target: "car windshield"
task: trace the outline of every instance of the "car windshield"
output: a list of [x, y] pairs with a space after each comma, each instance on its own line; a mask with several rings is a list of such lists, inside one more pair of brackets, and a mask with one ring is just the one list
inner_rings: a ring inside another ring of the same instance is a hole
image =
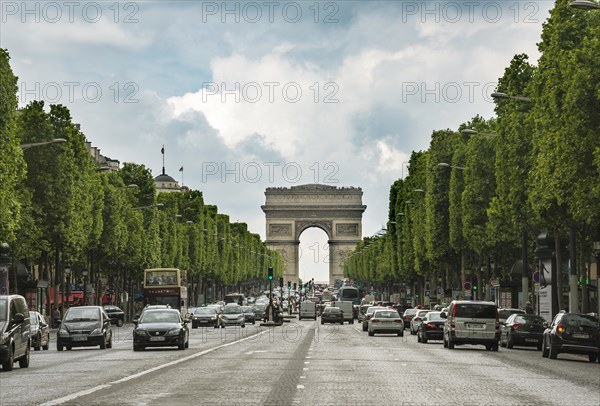
[[416, 316], [421, 318], [425, 316], [425, 315], [429, 313], [429, 311], [419, 311], [416, 315]]
[[394, 311], [376, 311], [374, 314], [373, 318], [398, 318], [399, 316], [398, 312]]
[[178, 313], [170, 311], [166, 312], [158, 311], [154, 311], [150, 312], [145, 312], [140, 319], [140, 323], [176, 323], [180, 322]]
[[253, 312], [252, 307], [248, 306], [243, 306], [242, 309], [243, 312], [246, 313], [251, 313]]
[[195, 309], [193, 313], [196, 315], [213, 315], [216, 313], [216, 309], [207, 307], [203, 307], [205, 308], [199, 308]]
[[81, 321], [95, 321], [100, 319], [100, 311], [96, 308], [81, 308], [73, 307], [68, 310], [65, 316], [64, 321], [68, 322]]
[[326, 313], [339, 313], [341, 310], [339, 308], [335, 307], [328, 307], [323, 311]]
[[33, 325], [37, 325], [38, 323], [37, 315], [33, 312], [31, 312], [29, 313], [30, 317], [30, 324]]
[[470, 303], [466, 304], [457, 304], [455, 307], [455, 317], [480, 318], [496, 318], [497, 311], [495, 305], [479, 304], [475, 304]]
[[431, 312], [427, 314], [427, 318], [429, 321], [444, 320], [444, 319], [440, 317], [441, 312]]
[[384, 310], [386, 309], [381, 307], [375, 306], [377, 307], [370, 307], [368, 308], [366, 313], [372, 314], [377, 310]]
[[265, 309], [266, 307], [266, 305], [260, 304], [258, 305], [256, 305], [252, 308], [256, 311], [261, 311]]
[[407, 309], [406, 311], [405, 309], [404, 316], [414, 316], [417, 310], [415, 309]]
[[242, 313], [241, 308], [242, 307], [236, 306], [225, 306], [223, 310], [223, 313], [226, 314], [237, 314]]
[[0, 297], [0, 321], [6, 321], [7, 319], [7, 299], [1, 299]]
[[529, 324], [534, 324], [539, 325], [543, 324], [545, 321], [544, 317], [533, 315], [519, 315], [514, 318], [514, 323]]

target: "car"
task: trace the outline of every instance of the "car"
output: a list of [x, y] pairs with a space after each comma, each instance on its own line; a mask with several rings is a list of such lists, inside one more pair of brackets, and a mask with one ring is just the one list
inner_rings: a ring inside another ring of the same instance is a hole
[[499, 321], [500, 325], [501, 325], [505, 324], [507, 319], [513, 314], [525, 314], [527, 313], [523, 310], [515, 308], [500, 308], [498, 309], [499, 317]]
[[198, 307], [194, 309], [190, 316], [191, 323], [193, 329], [197, 328], [201, 326], [211, 326], [218, 329], [219, 324], [218, 317], [219, 313], [215, 307], [206, 306], [208, 307]]
[[600, 362], [600, 324], [598, 318], [588, 314], [584, 314], [561, 312], [556, 315], [551, 324], [543, 333], [542, 357], [556, 359], [559, 353], [563, 353], [582, 354], [587, 355], [590, 362]]
[[425, 310], [417, 309], [416, 313], [415, 314], [412, 318], [410, 322], [410, 334], [412, 335], [416, 335], [417, 333], [418, 328], [420, 325], [424, 316], [431, 311], [429, 310]]
[[402, 337], [404, 334], [404, 330], [403, 319], [396, 310], [390, 309], [384, 310], [376, 310], [368, 321], [368, 335], [373, 336], [377, 333], [382, 333], [387, 334], [394, 333], [398, 336]]
[[540, 350], [542, 349], [543, 337], [543, 333], [547, 327], [547, 323], [543, 317], [535, 315], [516, 313], [511, 315], [501, 327], [500, 344], [503, 347], [512, 348], [516, 345], [521, 346], [533, 346]]
[[339, 307], [330, 306], [326, 307], [321, 315], [321, 324], [330, 323], [338, 323], [343, 325], [344, 321], [344, 317], [343, 312]]
[[252, 308], [255, 315], [255, 321], [256, 319], [260, 320], [263, 320], [265, 316], [265, 310], [267, 306], [268, 302], [265, 304], [261, 303], [255, 303], [255, 304]]
[[404, 311], [403, 316], [402, 315], [405, 328], [410, 328], [411, 321], [414, 316], [419, 309], [413, 308], [409, 308]]
[[255, 324], [256, 320], [255, 315], [253, 311], [252, 306], [242, 306], [242, 310], [245, 317], [245, 322], [248, 323]]
[[441, 312], [440, 316], [446, 320], [444, 324], [443, 335], [444, 348], [454, 349], [456, 345], [470, 344], [473, 345], [484, 345], [488, 351], [498, 351], [500, 334], [497, 305], [493, 302], [483, 301], [455, 300], [450, 303], [447, 312]]
[[60, 326], [57, 332], [57, 350], [61, 351], [65, 348], [70, 351], [73, 347], [94, 346], [99, 346], [101, 349], [112, 348], [112, 338], [111, 319], [101, 306], [82, 306], [78, 307], [70, 307], [65, 313], [60, 323]]
[[29, 311], [31, 332], [31, 345], [35, 351], [39, 351], [40, 349], [47, 350], [49, 349], [50, 337], [50, 326], [46, 321], [43, 315], [36, 311]]
[[300, 320], [308, 318], [315, 320], [317, 319], [317, 304], [314, 302], [307, 300], [306, 300], [300, 303], [300, 305], [298, 319]]
[[443, 328], [445, 321], [441, 316], [441, 312], [437, 311], [429, 311], [423, 318], [421, 323], [419, 324], [417, 332], [417, 341], [426, 344], [430, 340], [443, 340]]
[[110, 319], [112, 324], [114, 324], [118, 327], [122, 327], [124, 323], [125, 317], [125, 313], [118, 307], [114, 305], [105, 305], [103, 307]]
[[362, 322], [364, 319], [365, 314], [368, 308], [374, 306], [371, 304], [362, 304], [364, 305], [360, 305], [357, 318], [359, 322]]
[[245, 327], [245, 317], [241, 306], [237, 304], [230, 303], [222, 307], [222, 311], [219, 315], [219, 327], [224, 328], [227, 326], [239, 326], [243, 328]]
[[183, 350], [189, 347], [189, 338], [188, 321], [183, 319], [179, 311], [175, 309], [151, 309], [143, 312], [138, 320], [134, 320], [133, 341], [133, 351], [141, 351], [148, 347], [169, 347], [176, 346], [179, 350]]
[[370, 306], [366, 311], [362, 321], [362, 331], [368, 331], [368, 321], [373, 314], [376, 310], [389, 310], [385, 307], [379, 306]]
[[31, 345], [30, 340], [31, 332], [29, 312], [26, 300], [23, 296], [17, 295], [0, 295], [0, 363], [4, 371], [12, 371], [14, 363], [18, 361], [20, 368], [28, 368], [30, 363], [30, 349]]

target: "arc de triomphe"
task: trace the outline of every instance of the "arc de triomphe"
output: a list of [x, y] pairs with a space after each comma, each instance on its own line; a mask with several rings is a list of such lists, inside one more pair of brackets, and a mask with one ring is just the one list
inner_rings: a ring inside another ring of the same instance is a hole
[[267, 188], [265, 192], [267, 202], [261, 207], [266, 217], [266, 243], [269, 248], [280, 251], [285, 263], [284, 282], [298, 283], [299, 275], [299, 238], [303, 231], [312, 227], [317, 227], [323, 230], [328, 235], [329, 258], [329, 279], [331, 284], [337, 279], [343, 279], [343, 262], [348, 252], [352, 251], [361, 239], [362, 233], [362, 214], [366, 208], [362, 203], [362, 189], [357, 187], [340, 187], [318, 184], [309, 184], [296, 186]]

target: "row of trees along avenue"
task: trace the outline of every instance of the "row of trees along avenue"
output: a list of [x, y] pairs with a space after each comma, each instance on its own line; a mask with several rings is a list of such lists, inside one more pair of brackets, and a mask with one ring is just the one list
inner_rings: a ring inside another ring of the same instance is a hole
[[[202, 280], [236, 289], [243, 285], [249, 288], [265, 278], [267, 267], [272, 266], [276, 275], [283, 275], [283, 261], [279, 252], [268, 249], [257, 234], [250, 233], [245, 223], [231, 223], [227, 215], [217, 213], [217, 206], [205, 204], [201, 191], [192, 190], [182, 193], [161, 193], [157, 197], [153, 178], [149, 169], [140, 164], [126, 163], [117, 171], [101, 171], [86, 147], [86, 138], [72, 122], [68, 108], [52, 104], [47, 112], [42, 101], [33, 101], [21, 110], [17, 109], [17, 79], [10, 68], [8, 51], [0, 49], [0, 218], [0, 241], [9, 243], [11, 257], [38, 271], [18, 286], [11, 280], [12, 292], [35, 286], [35, 279], [45, 280], [57, 287], [66, 280], [63, 273], [66, 266], [71, 268], [71, 280], [82, 280], [85, 274], [92, 281], [103, 280], [119, 293], [132, 291], [141, 282], [144, 268], [161, 267], [175, 267], [187, 270], [196, 298]], [[24, 144], [47, 141], [62, 137], [66, 142], [46, 145], [34, 148], [23, 148]]]
[[[433, 132], [428, 150], [411, 153], [409, 176], [394, 182], [390, 189], [387, 233], [382, 236], [365, 238], [344, 263], [346, 277], [374, 285], [418, 286], [422, 292], [426, 280], [434, 291], [440, 282], [445, 290], [462, 290], [463, 281], [474, 278], [483, 286], [491, 276], [507, 279], [515, 261], [523, 258], [523, 248], [527, 249], [525, 257], [531, 269], [536, 236], [545, 229], [554, 237], [557, 255], [561, 256], [561, 247], [570, 246], [568, 253], [571, 272], [586, 280], [593, 258], [593, 242], [600, 240], [600, 11], [586, 11], [569, 7], [570, 0], [557, 0], [549, 18], [544, 25], [539, 50], [541, 55], [536, 67], [522, 54], [514, 56], [498, 83], [495, 105], [496, 117], [487, 120], [478, 116], [463, 124], [456, 131], [448, 129]], [[568, 308], [565, 299], [559, 294], [559, 309]]]

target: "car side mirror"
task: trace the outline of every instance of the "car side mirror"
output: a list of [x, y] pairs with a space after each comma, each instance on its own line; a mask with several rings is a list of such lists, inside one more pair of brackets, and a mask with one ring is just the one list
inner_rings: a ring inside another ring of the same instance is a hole
[[10, 322], [11, 325], [14, 325], [19, 324], [23, 322], [25, 318], [23, 314], [21, 313], [16, 313], [12, 320]]
[[447, 319], [447, 313], [445, 312], [441, 312], [440, 315], [441, 318], [446, 319]]
[[545, 322], [541, 325], [545, 328], [548, 328], [549, 326], [548, 322]]

